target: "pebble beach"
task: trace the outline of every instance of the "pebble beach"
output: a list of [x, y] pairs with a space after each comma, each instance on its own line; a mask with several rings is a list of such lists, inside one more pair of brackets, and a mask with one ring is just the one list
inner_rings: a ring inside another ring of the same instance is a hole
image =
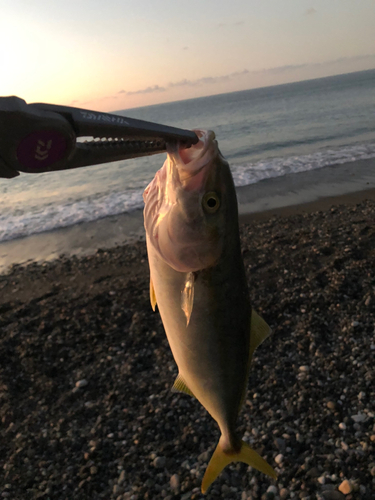
[[[170, 392], [177, 372], [158, 313], [152, 311], [149, 300], [149, 276], [145, 243], [143, 239], [128, 244], [99, 250], [93, 255], [62, 257], [53, 261], [12, 266], [0, 279], [0, 497], [12, 500], [44, 499], [59, 500], [81, 499], [132, 500], [150, 499], [183, 500], [204, 498], [200, 491], [201, 478], [220, 435], [216, 424], [195, 399]], [[342, 204], [310, 212], [254, 220], [241, 225], [242, 248], [253, 307], [273, 328], [273, 335], [256, 350], [250, 374], [246, 401], [238, 421], [239, 434], [278, 471], [276, 482], [243, 464], [232, 464], [217, 478], [205, 499], [278, 500], [374, 500], [375, 494], [375, 201], [368, 199], [352, 205]]]

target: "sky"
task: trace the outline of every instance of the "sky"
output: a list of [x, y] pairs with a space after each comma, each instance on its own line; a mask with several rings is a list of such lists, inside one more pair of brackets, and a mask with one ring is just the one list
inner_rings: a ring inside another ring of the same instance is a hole
[[285, 83], [375, 68], [375, 0], [369, 0], [104, 0], [0, 0], [0, 96], [16, 95], [29, 102], [44, 102], [67, 105], [108, 112], [136, 107]]

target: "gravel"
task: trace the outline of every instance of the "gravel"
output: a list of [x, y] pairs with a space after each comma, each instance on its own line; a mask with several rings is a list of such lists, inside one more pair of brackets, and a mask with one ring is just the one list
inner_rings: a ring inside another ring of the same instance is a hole
[[[99, 499], [118, 500], [165, 499], [201, 499], [200, 484], [208, 460], [219, 438], [217, 425], [195, 399], [169, 391], [177, 373], [158, 314], [152, 312], [149, 302], [148, 265], [144, 241], [83, 257], [63, 257], [50, 263], [14, 266], [9, 274], [0, 277], [0, 499]], [[265, 318], [275, 332], [256, 352], [249, 379], [249, 391], [237, 426], [244, 439], [275, 467], [279, 475], [276, 482], [240, 463], [226, 468], [209, 490], [208, 499], [323, 499], [370, 500], [375, 498], [375, 321], [375, 203], [368, 201], [353, 207], [337, 206], [325, 212], [271, 219], [241, 227], [243, 253], [254, 308]]]

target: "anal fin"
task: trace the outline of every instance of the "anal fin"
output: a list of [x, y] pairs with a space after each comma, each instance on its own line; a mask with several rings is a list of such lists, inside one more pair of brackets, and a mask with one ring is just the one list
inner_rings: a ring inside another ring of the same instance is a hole
[[180, 374], [179, 374], [176, 379], [172, 388], [172, 392], [181, 392], [189, 395], [193, 397], [195, 397], [191, 390], [188, 387], [182, 378]]
[[256, 348], [270, 335], [272, 330], [266, 322], [256, 313], [254, 309], [252, 309], [251, 320], [250, 345], [249, 357], [250, 361]]

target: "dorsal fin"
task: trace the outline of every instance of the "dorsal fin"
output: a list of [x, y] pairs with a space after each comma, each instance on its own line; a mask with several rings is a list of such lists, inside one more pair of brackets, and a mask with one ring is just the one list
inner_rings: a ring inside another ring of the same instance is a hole
[[[248, 362], [247, 375], [249, 375], [250, 368], [252, 357], [256, 348], [271, 334], [272, 330], [264, 320], [252, 309], [251, 317], [250, 338], [250, 344]], [[247, 390], [247, 385], [245, 385], [241, 400], [240, 407], [241, 409], [244, 403]]]
[[155, 292], [153, 285], [153, 283], [151, 277], [150, 278], [150, 298], [151, 306], [153, 310], [154, 312], [157, 304]]
[[188, 387], [182, 378], [180, 374], [179, 373], [176, 379], [172, 388], [172, 392], [182, 392], [189, 395], [193, 397], [195, 397], [191, 390]]
[[254, 309], [252, 309], [251, 320], [250, 343], [250, 348], [249, 357], [250, 361], [255, 350], [271, 333], [271, 329], [267, 323], [256, 313]]

